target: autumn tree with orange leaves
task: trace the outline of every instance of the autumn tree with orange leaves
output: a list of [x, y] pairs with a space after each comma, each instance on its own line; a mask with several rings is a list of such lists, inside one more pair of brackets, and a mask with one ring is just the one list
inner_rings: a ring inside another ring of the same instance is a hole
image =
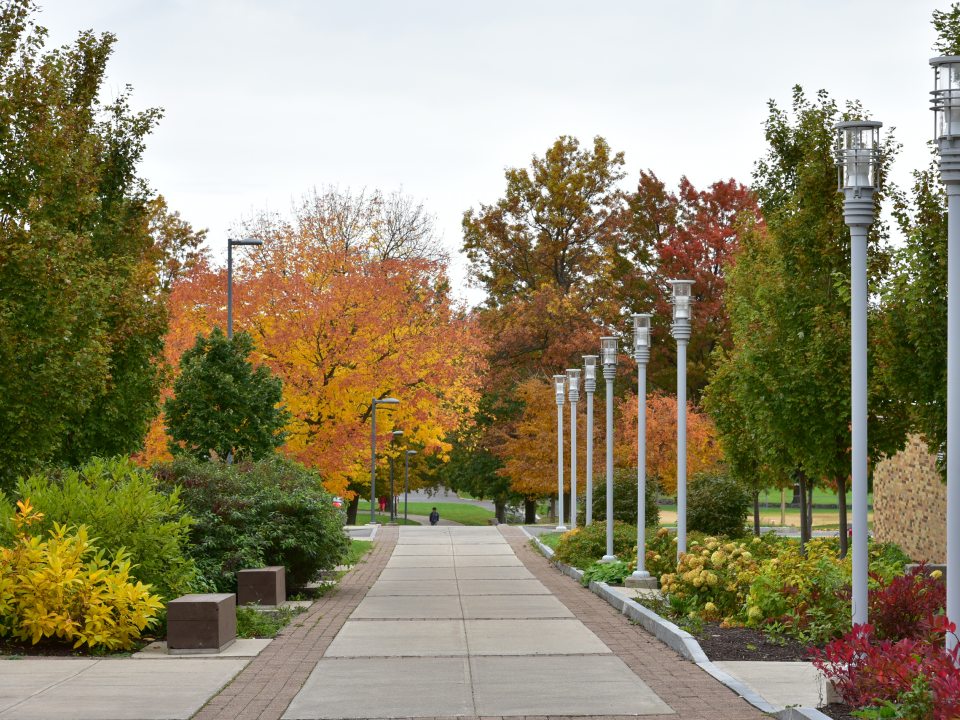
[[[358, 203], [358, 197], [332, 191], [307, 197], [289, 220], [265, 215], [248, 225], [247, 232], [265, 243], [236, 262], [234, 274], [234, 325], [252, 334], [256, 344], [251, 358], [265, 364], [283, 381], [283, 402], [292, 417], [282, 452], [321, 472], [328, 491], [351, 497], [369, 486], [370, 405], [373, 397], [394, 396], [401, 401], [396, 410], [378, 417], [378, 452], [382, 458], [406, 448], [393, 448], [385, 441], [394, 428], [403, 428], [405, 445], [442, 457], [450, 450], [445, 436], [475, 407], [483, 347], [470, 320], [450, 299], [443, 255], [403, 251], [403, 233], [385, 245], [375, 225], [360, 233], [355, 226], [343, 227], [344, 204]], [[188, 347], [196, 334], [225, 323], [225, 274], [202, 262], [174, 285], [171, 297], [171, 330], [167, 339], [167, 362], [171, 362]], [[424, 240], [421, 226], [416, 237]]]

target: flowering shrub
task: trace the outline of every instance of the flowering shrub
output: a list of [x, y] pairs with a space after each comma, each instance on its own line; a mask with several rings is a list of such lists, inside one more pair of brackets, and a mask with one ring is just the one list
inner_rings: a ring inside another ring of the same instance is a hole
[[0, 548], [0, 635], [36, 643], [45, 638], [58, 638], [72, 643], [74, 648], [102, 646], [110, 650], [129, 649], [145, 629], [154, 624], [162, 607], [159, 597], [149, 592], [149, 587], [131, 579], [128, 557], [119, 550], [111, 561], [89, 541], [84, 525], [75, 529], [56, 524], [47, 539], [31, 536], [28, 528], [42, 519], [26, 499], [17, 503], [18, 513], [11, 519], [16, 535], [11, 547]]
[[675, 573], [666, 573], [661, 578], [661, 588], [668, 596], [672, 607], [679, 612], [698, 614], [706, 620], [728, 619], [737, 614], [744, 603], [752, 581], [758, 573], [758, 564], [746, 543], [729, 541], [707, 536], [702, 543], [695, 541], [688, 543], [688, 552], [682, 555]]
[[[842, 638], [827, 644], [823, 650], [813, 650], [814, 665], [833, 683], [845, 703], [857, 708], [889, 704], [896, 708], [911, 694], [912, 705], [931, 707], [932, 720], [953, 720], [960, 716], [960, 673], [956, 666], [956, 651], [949, 654], [944, 649], [945, 632], [955, 632], [955, 625], [942, 616], [928, 617], [927, 622], [933, 633], [926, 639], [905, 638], [897, 641], [877, 640], [871, 625], [856, 626]], [[892, 717], [914, 717], [914, 715], [897, 714]]]
[[[565, 533], [561, 536], [555, 551], [554, 560], [581, 569], [587, 568], [606, 554], [606, 523], [594, 522], [590, 526], [576, 528]], [[637, 532], [636, 527], [615, 520], [614, 525], [614, 553], [618, 558], [626, 560], [636, 555]]]
[[[648, 536], [645, 557], [645, 568], [653, 577], [660, 578], [665, 574], [675, 572], [676, 568], [677, 540], [675, 534], [671, 534], [666, 528], [659, 528], [652, 536]], [[636, 561], [631, 560], [631, 572], [635, 569]]]

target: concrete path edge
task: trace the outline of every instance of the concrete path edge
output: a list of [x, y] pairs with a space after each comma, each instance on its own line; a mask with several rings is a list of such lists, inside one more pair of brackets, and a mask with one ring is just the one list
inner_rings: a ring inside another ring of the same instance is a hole
[[[829, 716], [814, 708], [804, 707], [781, 708], [770, 703], [743, 682], [716, 667], [709, 659], [692, 635], [647, 608], [612, 591], [606, 583], [590, 582], [589, 589], [620, 612], [639, 624], [658, 639], [683, 657], [695, 663], [705, 671], [756, 708], [781, 720], [830, 720]], [[554, 565], [564, 574], [578, 581], [582, 579], [583, 571], [554, 560]], [[531, 539], [542, 554], [549, 559], [553, 558], [555, 552], [521, 526], [524, 534]]]

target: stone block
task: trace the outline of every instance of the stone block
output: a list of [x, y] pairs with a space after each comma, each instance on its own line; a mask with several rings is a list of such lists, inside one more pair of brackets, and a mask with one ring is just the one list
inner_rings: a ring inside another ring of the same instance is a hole
[[241, 570], [237, 573], [238, 587], [238, 605], [245, 605], [256, 604], [270, 606], [280, 606], [286, 601], [285, 580], [285, 568], [281, 566], [270, 566], [268, 567]]
[[221, 652], [236, 641], [236, 595], [224, 593], [210, 593], [208, 594], [189, 594], [171, 601], [167, 604], [167, 638], [168, 648], [171, 654], [197, 654]]

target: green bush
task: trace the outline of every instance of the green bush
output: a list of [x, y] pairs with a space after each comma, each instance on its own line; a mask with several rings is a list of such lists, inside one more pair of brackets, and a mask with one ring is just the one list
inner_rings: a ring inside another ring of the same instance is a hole
[[745, 534], [745, 525], [751, 497], [745, 487], [722, 470], [700, 473], [694, 476], [688, 490], [687, 513], [687, 528], [711, 535], [724, 535], [730, 538], [739, 538]]
[[[620, 468], [614, 470], [613, 480], [614, 520], [633, 525], [637, 525], [637, 468]], [[645, 485], [645, 524], [647, 528], [655, 527], [659, 524], [658, 485], [654, 479], [647, 477]], [[594, 522], [606, 520], [606, 484], [604, 478], [595, 476], [593, 486], [593, 509], [592, 518]], [[585, 526], [585, 496], [580, 496], [578, 504], [578, 517], [577, 522], [579, 526]]]
[[589, 587], [590, 582], [602, 582], [615, 585], [622, 585], [625, 578], [631, 574], [633, 570], [627, 563], [620, 560], [614, 562], [604, 563], [597, 562], [591, 565], [585, 570], [580, 582], [584, 587]]
[[[606, 522], [593, 522], [590, 526], [576, 529], [564, 533], [557, 544], [554, 559], [565, 564], [582, 569], [587, 568], [606, 554]], [[614, 554], [620, 559], [628, 560], [635, 555], [636, 549], [637, 530], [635, 526], [616, 521], [614, 521]]]
[[332, 505], [332, 497], [322, 488], [320, 476], [298, 463], [273, 455], [257, 462], [229, 465], [184, 458], [153, 468], [162, 485], [171, 488], [181, 486], [181, 498], [195, 519], [191, 532], [191, 552], [200, 570], [205, 587], [223, 592], [233, 592], [236, 588], [236, 572], [241, 569], [271, 565], [285, 566], [288, 586], [296, 588], [316, 579], [320, 571], [334, 568], [348, 552], [349, 540], [343, 530], [345, 513]]
[[[197, 573], [188, 551], [189, 533], [192, 520], [181, 503], [179, 491], [175, 486], [163, 493], [153, 475], [125, 458], [105, 459], [94, 458], [77, 469], [35, 474], [18, 482], [16, 492], [19, 498], [28, 499], [37, 511], [43, 513], [42, 519], [31, 526], [30, 532], [45, 538], [57, 523], [70, 526], [87, 526], [99, 549], [113, 555], [124, 549], [131, 564], [130, 574], [164, 599], [169, 600], [194, 590]], [[8, 509], [3, 516], [9, 520], [12, 511]]]

